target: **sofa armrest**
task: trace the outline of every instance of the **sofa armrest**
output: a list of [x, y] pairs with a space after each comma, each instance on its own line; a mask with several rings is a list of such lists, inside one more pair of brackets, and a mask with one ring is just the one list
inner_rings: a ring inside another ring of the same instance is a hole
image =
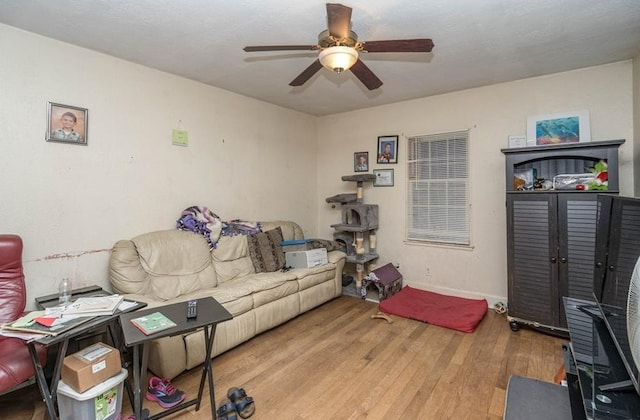
[[347, 255], [344, 251], [335, 250], [327, 253], [327, 258], [329, 263], [337, 263], [341, 260], [345, 260]]
[[129, 240], [120, 240], [114, 246], [110, 257], [109, 268], [110, 281], [113, 288], [114, 292], [122, 294], [138, 294], [145, 295], [147, 291], [147, 284], [146, 280], [147, 274], [141, 264], [139, 256], [134, 243]]

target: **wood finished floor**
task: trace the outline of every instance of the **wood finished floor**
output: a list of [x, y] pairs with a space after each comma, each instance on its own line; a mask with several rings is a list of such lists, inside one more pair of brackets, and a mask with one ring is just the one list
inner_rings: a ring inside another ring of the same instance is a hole
[[[511, 331], [505, 317], [490, 311], [474, 333], [468, 334], [393, 316], [393, 324], [370, 317], [377, 312], [377, 305], [351, 297], [342, 296], [215, 358], [213, 364], [217, 405], [231, 386], [244, 387], [256, 402], [256, 411], [251, 420], [338, 419], [502, 419], [506, 388], [509, 377], [514, 374], [545, 380], [551, 382], [563, 362], [561, 346], [566, 340], [523, 328], [515, 333]], [[33, 387], [10, 397], [0, 397], [0, 417], [15, 419], [46, 419], [37, 389]], [[188, 399], [196, 395], [201, 370], [197, 368], [174, 379], [174, 385], [188, 393]], [[210, 406], [206, 397], [198, 413], [192, 408], [168, 417], [172, 419], [210, 419]], [[123, 419], [132, 413], [128, 398], [124, 398]], [[145, 401], [145, 405], [154, 414], [163, 410], [155, 403]]]

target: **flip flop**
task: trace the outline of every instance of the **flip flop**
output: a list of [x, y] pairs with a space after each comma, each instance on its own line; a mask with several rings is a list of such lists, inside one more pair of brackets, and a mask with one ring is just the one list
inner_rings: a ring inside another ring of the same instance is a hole
[[220, 402], [220, 405], [216, 412], [218, 420], [238, 420], [235, 404], [228, 400], [229, 399], [225, 399]]
[[227, 395], [230, 401], [235, 405], [235, 409], [239, 416], [244, 419], [248, 418], [254, 414], [255, 410], [255, 404], [253, 398], [248, 396], [243, 388], [232, 387], [228, 391]]

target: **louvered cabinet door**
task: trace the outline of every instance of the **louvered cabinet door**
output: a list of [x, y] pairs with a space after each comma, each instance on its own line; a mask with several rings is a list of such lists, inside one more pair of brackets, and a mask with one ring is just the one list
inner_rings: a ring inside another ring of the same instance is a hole
[[615, 306], [626, 307], [630, 280], [637, 261], [640, 256], [640, 202], [639, 198], [621, 197], [613, 197], [611, 203], [610, 226], [608, 240], [608, 254], [606, 258], [606, 276], [603, 301], [616, 302]]
[[508, 316], [527, 323], [553, 326], [557, 325], [558, 277], [558, 236], [556, 194], [548, 193], [515, 193], [507, 195], [508, 231]]
[[572, 193], [558, 193], [558, 228], [559, 236], [558, 282], [559, 294], [558, 307], [553, 309], [559, 314], [559, 326], [566, 328], [567, 324], [562, 299], [565, 296], [578, 299], [592, 301], [593, 297], [596, 241], [598, 207], [597, 194], [580, 192]]

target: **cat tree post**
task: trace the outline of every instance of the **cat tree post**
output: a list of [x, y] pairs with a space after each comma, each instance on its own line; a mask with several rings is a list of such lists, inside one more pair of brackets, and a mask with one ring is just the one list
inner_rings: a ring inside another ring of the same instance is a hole
[[[363, 204], [364, 182], [372, 182], [376, 179], [372, 173], [342, 176], [342, 181], [356, 181], [356, 194], [340, 194], [326, 199], [327, 202], [341, 202], [342, 222], [330, 226], [335, 229], [334, 236], [337, 241], [344, 242], [347, 254], [346, 263], [355, 264], [356, 278], [356, 291], [359, 296], [366, 297], [366, 291], [362, 290], [363, 280], [365, 276], [370, 270], [378, 256], [376, 252], [377, 240], [375, 232], [378, 227], [378, 206], [373, 204]], [[352, 233], [352, 237], [347, 239], [346, 233]]]
[[363, 181], [357, 181], [357, 190], [356, 195], [357, 199], [357, 203], [362, 204], [363, 200]]

